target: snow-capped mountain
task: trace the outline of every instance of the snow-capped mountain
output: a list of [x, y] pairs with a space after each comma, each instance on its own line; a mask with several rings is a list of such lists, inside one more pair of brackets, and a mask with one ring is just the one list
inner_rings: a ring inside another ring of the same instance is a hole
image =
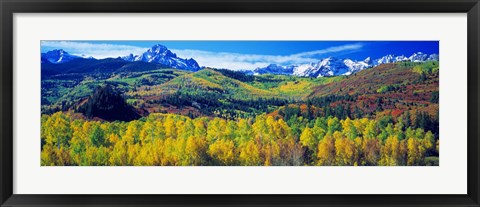
[[362, 61], [357, 61], [349, 59], [340, 59], [332, 57], [325, 58], [316, 63], [312, 63], [297, 65], [284, 66], [273, 64], [263, 68], [257, 68], [254, 70], [254, 74], [275, 74], [292, 75], [304, 77], [322, 77], [327, 76], [350, 75], [365, 69], [377, 66], [383, 64], [399, 62], [403, 61], [420, 62], [435, 60], [439, 60], [438, 54], [430, 54], [430, 55], [419, 52], [417, 52], [408, 57], [403, 55], [397, 56], [390, 54], [375, 60], [373, 60], [369, 57]]
[[130, 54], [127, 56], [121, 57], [121, 59], [132, 62], [134, 61], [138, 61], [141, 60], [140, 56], [131, 54]]
[[[164, 65], [170, 67], [180, 69], [193, 71], [197, 71], [201, 69], [201, 68], [195, 60], [191, 58], [189, 59], [183, 59], [179, 57], [174, 53], [170, 51], [167, 47], [157, 44], [152, 47], [145, 52], [141, 55], [135, 55], [131, 54], [120, 58], [126, 61], [132, 62], [137, 61], [152, 63], [156, 63]], [[93, 57], [84, 55], [79, 56], [71, 55], [65, 51], [61, 49], [56, 49], [45, 53], [41, 53], [41, 63], [52, 63], [56, 64], [63, 63], [79, 58], [86, 59], [94, 59]]]
[[328, 76], [345, 75], [349, 75], [357, 72], [366, 68], [371, 67], [371, 62], [370, 58], [366, 58], [365, 60], [361, 61], [354, 61], [350, 59], [340, 59], [332, 57], [329, 57], [324, 59], [317, 63], [313, 63], [297, 65], [283, 66], [272, 64], [264, 68], [258, 68], [254, 70], [254, 74], [267, 74], [265, 73], [275, 74], [292, 75], [304, 77], [319, 77]]
[[264, 68], [258, 68], [258, 70], [256, 70], [255, 69], [254, 74], [260, 74], [271, 73], [276, 74], [291, 75], [294, 71], [295, 66], [282, 66], [275, 64], [271, 64]]
[[384, 64], [389, 63], [391, 63], [395, 61], [397, 59], [395, 58], [394, 60], [394, 56], [390, 54], [391, 55], [387, 55], [380, 58], [374, 61], [376, 65]]
[[362, 61], [354, 61], [350, 59], [346, 59], [343, 61], [345, 65], [349, 68], [349, 71], [345, 74], [348, 75], [349, 75], [357, 72], [367, 68], [372, 67], [372, 62], [370, 57], [369, 57]]
[[130, 61], [140, 61], [152, 63], [157, 63], [165, 65], [174, 68], [195, 71], [202, 69], [195, 60], [191, 58], [189, 59], [184, 59], [177, 57], [177, 55], [169, 50], [168, 48], [163, 45], [157, 44], [152, 47], [145, 52], [141, 55], [135, 55], [131, 54], [122, 58], [123, 60]]
[[55, 50], [49, 51], [45, 53], [41, 53], [41, 63], [44, 63], [48, 62], [56, 64], [68, 62], [69, 61], [77, 58], [81, 58], [83, 57], [72, 55], [61, 49]]
[[431, 61], [434, 60], [438, 61], [439, 59], [439, 55], [437, 54], [432, 54], [428, 56], [427, 61]]
[[429, 56], [426, 54], [419, 52], [418, 53], [414, 53], [413, 55], [409, 57], [409, 60], [413, 62], [423, 62], [427, 60]]

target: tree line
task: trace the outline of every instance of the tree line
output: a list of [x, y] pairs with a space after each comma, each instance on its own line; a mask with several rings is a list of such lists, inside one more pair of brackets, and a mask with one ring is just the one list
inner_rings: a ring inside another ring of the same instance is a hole
[[51, 115], [42, 115], [41, 138], [41, 165], [46, 166], [54, 165], [85, 166], [259, 166], [267, 165], [286, 166], [365, 166], [422, 165], [438, 165], [439, 141], [432, 132], [421, 128], [405, 127], [404, 121], [400, 118], [394, 122], [388, 119], [370, 119], [366, 118], [356, 119], [339, 119], [335, 117], [321, 117], [311, 120], [300, 117], [286, 121], [266, 114], [247, 119], [229, 120], [218, 118], [201, 117], [193, 119], [186, 116], [171, 114], [151, 114], [138, 120], [127, 122], [116, 121], [112, 122], [85, 120], [70, 112], [58, 112]]

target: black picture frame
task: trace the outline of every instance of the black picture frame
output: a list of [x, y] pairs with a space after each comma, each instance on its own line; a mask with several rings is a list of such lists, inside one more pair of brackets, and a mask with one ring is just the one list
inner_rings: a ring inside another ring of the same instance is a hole
[[[244, 0], [107, 0], [35, 0], [0, 0], [1, 20], [0, 44], [1, 49], [0, 62], [1, 67], [0, 92], [0, 200], [1, 206], [374, 206], [480, 206], [479, 175], [479, 152], [480, 146], [478, 140], [480, 135], [479, 118], [480, 83], [479, 50], [480, 46], [479, 35], [480, 5], [478, 0], [353, 0]], [[140, 13], [155, 13], [159, 12], [172, 13], [202, 12], [223, 13], [256, 13], [260, 12], [271, 13], [315, 13], [319, 12], [340, 13], [467, 13], [468, 23], [468, 159], [468, 193], [464, 195], [89, 195], [27, 195], [13, 194], [13, 119], [13, 110], [15, 106], [13, 102], [13, 13], [115, 13], [117, 12]]]

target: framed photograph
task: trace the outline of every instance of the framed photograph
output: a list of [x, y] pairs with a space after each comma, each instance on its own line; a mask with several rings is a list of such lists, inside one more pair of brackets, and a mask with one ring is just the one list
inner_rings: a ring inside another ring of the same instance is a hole
[[400, 206], [479, 206], [479, 55], [479, 0], [455, 1], [451, 0], [387, 1], [294, 1], [290, 0], [232, 1], [198, 0], [167, 1], [100, 0], [86, 1], [1, 1], [1, 107], [0, 206], [275, 206], [369, 206], [373, 205]]

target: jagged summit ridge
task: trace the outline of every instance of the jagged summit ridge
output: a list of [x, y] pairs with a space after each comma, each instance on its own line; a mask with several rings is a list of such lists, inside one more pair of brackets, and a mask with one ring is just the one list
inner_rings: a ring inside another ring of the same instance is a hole
[[57, 64], [67, 62], [74, 59], [79, 58], [83, 58], [83, 57], [72, 55], [71, 55], [62, 49], [54, 49], [56, 50], [49, 51], [45, 53], [41, 53], [41, 63], [50, 63]]
[[160, 44], [156, 44], [149, 49], [141, 55], [135, 55], [131, 54], [127, 56], [121, 58], [127, 61], [140, 61], [152, 63], [157, 63], [165, 65], [174, 68], [187, 70], [196, 71], [200, 70], [201, 68], [197, 62], [197, 61], [192, 58], [186, 59], [181, 58], [171, 51], [165, 46]]
[[403, 61], [420, 62], [435, 60], [439, 60], [439, 54], [431, 54], [429, 55], [421, 52], [417, 52], [408, 57], [402, 55], [396, 56], [392, 54], [389, 54], [377, 59], [373, 60], [369, 57], [361, 61], [358, 61], [347, 58], [343, 59], [332, 57], [328, 57], [323, 59], [318, 62], [305, 64], [283, 66], [274, 64], [270, 64], [269, 66], [261, 68], [257, 68], [252, 72], [255, 74], [274, 74], [291, 75], [303, 77], [322, 77], [329, 76], [350, 75], [365, 69], [377, 66], [383, 64], [399, 62]]

